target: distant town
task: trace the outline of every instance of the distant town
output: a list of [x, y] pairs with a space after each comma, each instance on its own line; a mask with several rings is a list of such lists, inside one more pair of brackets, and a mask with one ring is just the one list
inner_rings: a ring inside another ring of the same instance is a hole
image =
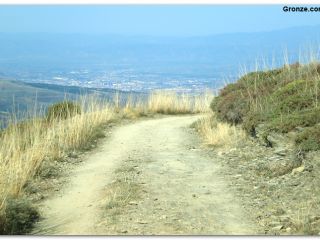
[[208, 89], [214, 89], [218, 87], [213, 84], [220, 81], [215, 77], [203, 77], [191, 76], [180, 74], [148, 73], [141, 73], [129, 68], [128, 69], [110, 70], [109, 71], [103, 70], [93, 70], [87, 69], [71, 70], [50, 70], [29, 72], [29, 71], [14, 72], [9, 74], [1, 73], [5, 76], [0, 76], [1, 77], [9, 77], [21, 81], [32, 83], [42, 83], [81, 87], [98, 88], [107, 88], [125, 91], [130, 91], [147, 92], [156, 89], [165, 89], [174, 90], [180, 92], [202, 92]]

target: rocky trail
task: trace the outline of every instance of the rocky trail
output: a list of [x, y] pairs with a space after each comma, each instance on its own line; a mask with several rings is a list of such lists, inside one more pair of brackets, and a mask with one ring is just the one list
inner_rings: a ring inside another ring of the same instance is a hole
[[189, 127], [200, 116], [176, 116], [157, 119], [143, 120], [114, 128], [110, 137], [104, 139], [98, 147], [87, 155], [87, 159], [73, 169], [68, 175], [68, 181], [59, 192], [41, 203], [42, 220], [36, 226], [32, 234], [45, 235], [114, 235], [123, 234], [134, 235], [139, 234], [152, 235], [195, 234], [199, 235], [242, 234], [257, 234], [259, 231], [257, 226], [229, 186], [230, 182], [222, 171], [223, 165], [216, 161], [214, 153], [204, 147], [194, 130]]

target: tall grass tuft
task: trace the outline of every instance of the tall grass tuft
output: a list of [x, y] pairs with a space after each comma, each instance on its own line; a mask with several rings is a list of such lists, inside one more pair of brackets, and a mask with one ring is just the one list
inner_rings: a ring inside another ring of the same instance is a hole
[[225, 148], [234, 146], [238, 143], [246, 139], [246, 135], [245, 131], [233, 125], [227, 123], [219, 122], [212, 114], [211, 116], [206, 116], [202, 118], [196, 122], [196, 128], [204, 140], [205, 143], [212, 146]]
[[45, 118], [34, 118], [17, 124], [13, 118], [12, 122], [6, 129], [1, 132], [0, 139], [0, 215], [5, 211], [7, 198], [16, 197], [20, 194], [27, 181], [34, 176], [44, 159], [58, 159], [64, 156], [68, 151], [79, 148], [85, 144], [92, 135], [97, 127], [104, 123], [108, 122], [114, 115], [112, 108], [93, 99], [81, 99], [80, 104], [82, 113], [66, 119], [50, 119], [50, 122]]
[[[210, 112], [210, 103], [213, 98], [213, 94], [208, 90], [201, 94], [197, 95], [187, 94], [185, 93], [179, 94], [173, 91], [167, 90], [159, 90], [151, 92], [148, 96], [143, 99], [135, 99], [131, 96], [127, 97], [127, 96], [116, 95], [114, 100], [114, 104], [116, 109], [120, 109], [125, 116], [132, 116], [136, 117], [155, 114], [192, 114]], [[122, 105], [122, 109], [119, 105], [119, 102], [124, 102]]]
[[199, 113], [208, 111], [208, 107], [210, 104], [211, 96], [209, 92], [197, 96], [193, 95], [183, 94], [178, 95], [177, 93], [170, 91], [155, 91], [149, 96], [148, 103], [148, 110], [155, 113], [170, 114], [176, 114], [195, 113]]

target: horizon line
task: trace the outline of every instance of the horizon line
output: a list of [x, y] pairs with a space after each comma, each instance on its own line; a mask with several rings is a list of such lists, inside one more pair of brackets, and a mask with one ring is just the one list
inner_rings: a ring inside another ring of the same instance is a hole
[[316, 24], [314, 25], [299, 25], [287, 27], [277, 28], [276, 29], [259, 31], [260, 30], [254, 31], [249, 31], [229, 32], [225, 32], [208, 34], [186, 35], [165, 35], [139, 34], [141, 33], [135, 34], [118, 33], [96, 32], [60, 32], [50, 32], [34, 31], [26, 32], [20, 31], [18, 32], [0, 31], [0, 34], [42, 34], [51, 35], [49, 34], [56, 35], [79, 35], [96, 36], [94, 35], [101, 36], [124, 37], [137, 37], [137, 38], [141, 37], [146, 38], [178, 38], [176, 39], [183, 38], [195, 38], [216, 37], [225, 35], [242, 34], [255, 34], [264, 33], [279, 32], [292, 29], [299, 28], [311, 28], [320, 27], [320, 24]]

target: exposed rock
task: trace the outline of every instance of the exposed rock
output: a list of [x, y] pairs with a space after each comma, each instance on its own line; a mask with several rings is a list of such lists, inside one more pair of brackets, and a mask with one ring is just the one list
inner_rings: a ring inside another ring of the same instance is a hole
[[296, 186], [300, 185], [300, 182], [298, 181], [293, 181], [289, 183], [289, 186]]
[[273, 152], [277, 155], [282, 156], [286, 156], [288, 153], [288, 149], [282, 148], [278, 148]]
[[273, 226], [272, 230], [277, 231], [279, 231], [285, 227], [283, 225], [279, 225], [274, 227]]
[[270, 221], [269, 226], [273, 227], [281, 225], [280, 224], [280, 222], [271, 222]]
[[[317, 187], [320, 182], [319, 174], [320, 168], [320, 156], [319, 152], [304, 154], [303, 157], [299, 157], [290, 145], [289, 138], [284, 137], [282, 144], [279, 137], [276, 148], [267, 148], [262, 146], [255, 141], [248, 143], [242, 148], [237, 148], [231, 152], [226, 152], [217, 157], [221, 160], [223, 165], [227, 169], [224, 175], [230, 178], [230, 187], [236, 189], [236, 196], [238, 196], [243, 200], [245, 208], [252, 213], [258, 215], [257, 220], [266, 231], [267, 234], [299, 234], [301, 231], [301, 224], [304, 226], [310, 226], [315, 233], [320, 232], [320, 221], [313, 219], [312, 223], [305, 222], [311, 214], [314, 216], [320, 216], [320, 211], [315, 203], [320, 201], [320, 193]], [[309, 229], [303, 230], [309, 234]]]
[[294, 168], [298, 168], [302, 163], [302, 160], [292, 155], [290, 156], [292, 157], [288, 157], [281, 159], [277, 159], [269, 162], [269, 163], [267, 166], [272, 176], [281, 176], [285, 174], [290, 173]]
[[302, 166], [295, 168], [292, 170], [292, 174], [300, 173], [304, 171], [305, 170], [305, 166], [302, 165]]
[[303, 130], [306, 128], [298, 126], [294, 128], [296, 129], [295, 130], [299, 132], [305, 131]]
[[273, 147], [283, 147], [284, 143], [286, 143], [284, 135], [278, 133], [272, 132], [271, 132], [267, 135], [266, 139], [271, 145]]
[[148, 224], [148, 222], [146, 221], [140, 220], [142, 221], [138, 221], [137, 223], [142, 224]]
[[77, 158], [80, 156], [75, 152], [74, 151], [69, 153], [68, 152], [68, 157], [73, 158]]

